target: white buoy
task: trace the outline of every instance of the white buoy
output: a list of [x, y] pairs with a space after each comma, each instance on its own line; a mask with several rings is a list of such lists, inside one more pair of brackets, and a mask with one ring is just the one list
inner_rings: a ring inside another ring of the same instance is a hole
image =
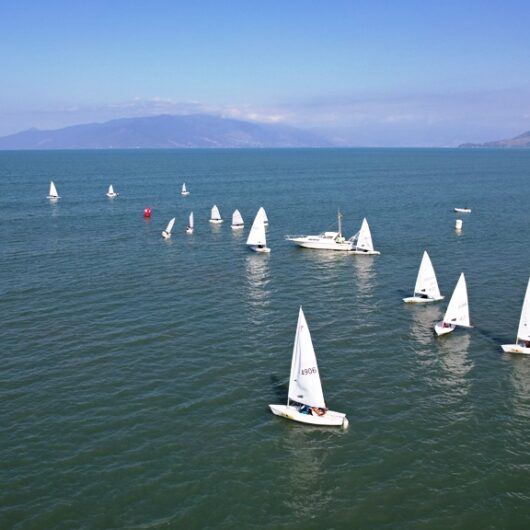
[[462, 229], [463, 221], [461, 219], [457, 219], [455, 223], [455, 228], [457, 231], [461, 231]]

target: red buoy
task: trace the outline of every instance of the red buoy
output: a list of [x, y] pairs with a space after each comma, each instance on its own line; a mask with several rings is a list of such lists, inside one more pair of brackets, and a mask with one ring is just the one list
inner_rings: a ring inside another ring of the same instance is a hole
[[144, 209], [144, 217], [146, 218], [150, 218], [151, 216], [151, 209], [148, 207]]

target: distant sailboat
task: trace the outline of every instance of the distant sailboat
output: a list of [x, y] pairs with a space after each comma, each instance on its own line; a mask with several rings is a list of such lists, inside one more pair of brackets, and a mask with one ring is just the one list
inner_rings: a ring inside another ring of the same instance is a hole
[[219, 224], [223, 222], [218, 207], [214, 205], [211, 210], [211, 216], [209, 222], [215, 224]]
[[361, 227], [358, 233], [353, 236], [350, 240], [352, 243], [352, 248], [351, 252], [354, 254], [371, 255], [379, 255], [381, 252], [374, 250], [370, 229], [365, 217], [362, 222]]
[[172, 218], [169, 222], [165, 230], [163, 232], [162, 230], [162, 235], [165, 239], [169, 239], [171, 236], [172, 230], [175, 222], [175, 218]]
[[415, 286], [413, 296], [402, 299], [406, 303], [426, 303], [438, 301], [444, 299], [440, 292], [433, 266], [427, 251], [424, 251]]
[[308, 424], [324, 426], [336, 426], [347, 428], [349, 423], [344, 413], [328, 410], [325, 403], [323, 393], [316, 357], [309, 329], [301, 306], [300, 308], [292, 356], [292, 360], [287, 401], [287, 405], [280, 405], [270, 404], [269, 407], [273, 414], [295, 421]]
[[252, 250], [256, 252], [265, 253], [269, 253], [271, 249], [266, 246], [266, 238], [265, 227], [262, 214], [261, 216], [259, 211], [255, 218], [249, 233], [246, 244]]
[[60, 197], [58, 194], [57, 190], [53, 181], [50, 182], [49, 193], [47, 197], [47, 198], [53, 200], [59, 199]]
[[244, 222], [242, 217], [241, 214], [237, 208], [233, 213], [232, 216], [232, 221], [231, 228], [235, 230], [238, 229], [242, 229], [244, 226]]
[[450, 300], [445, 314], [443, 320], [436, 323], [434, 327], [435, 331], [438, 336], [452, 332], [456, 326], [460, 326], [470, 328], [469, 307], [468, 300], [467, 287], [464, 273], [461, 273]]
[[529, 279], [523, 303], [517, 334], [516, 343], [514, 344], [502, 345], [502, 348], [505, 353], [511, 353], [530, 354], [530, 279]]
[[461, 213], [471, 213], [471, 208], [466, 207], [462, 208], [458, 207], [455, 207], [454, 210], [454, 212]]
[[182, 196], [186, 196], [190, 194], [190, 192], [186, 190], [186, 185], [184, 182], [182, 185], [181, 194]]
[[115, 192], [112, 183], [110, 186], [109, 184], [108, 192], [107, 190], [106, 196], [110, 198], [114, 198], [118, 196], [118, 193]]
[[194, 230], [194, 216], [193, 212], [190, 212], [189, 216], [188, 225], [186, 229], [186, 233], [189, 234], [193, 234]]

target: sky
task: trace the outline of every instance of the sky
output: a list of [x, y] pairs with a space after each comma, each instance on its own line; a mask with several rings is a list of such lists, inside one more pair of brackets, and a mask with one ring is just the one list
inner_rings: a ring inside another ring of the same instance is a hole
[[530, 129], [530, 2], [526, 0], [395, 1], [371, 0], [170, 0], [46, 0], [0, 1], [0, 136], [34, 127], [47, 129], [117, 118], [163, 114], [210, 113], [226, 117], [270, 123], [282, 123], [327, 134], [352, 146], [453, 146], [463, 142], [479, 142], [515, 136]]

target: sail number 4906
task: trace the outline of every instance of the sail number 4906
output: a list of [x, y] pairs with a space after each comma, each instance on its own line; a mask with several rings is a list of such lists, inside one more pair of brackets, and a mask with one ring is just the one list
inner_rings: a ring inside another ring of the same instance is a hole
[[317, 372], [317, 368], [315, 367], [311, 367], [313, 368], [306, 368], [301, 370], [301, 375], [307, 375], [316, 374]]

